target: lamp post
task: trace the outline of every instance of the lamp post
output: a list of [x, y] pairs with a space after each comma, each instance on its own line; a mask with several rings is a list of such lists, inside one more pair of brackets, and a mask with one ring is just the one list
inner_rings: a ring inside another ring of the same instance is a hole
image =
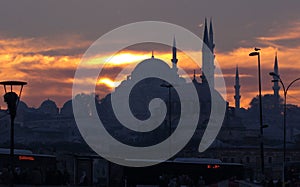
[[279, 75], [274, 72], [270, 72], [269, 75], [277, 78], [278, 79], [273, 79], [272, 82], [280, 82], [283, 88], [284, 96], [284, 104], [283, 121], [283, 129], [284, 127], [283, 136], [283, 173], [282, 178], [283, 182], [283, 186], [285, 186], [285, 171], [286, 153], [286, 115], [287, 107], [286, 103], [287, 99], [287, 94], [289, 89], [295, 82], [300, 80], [300, 78], [298, 78], [290, 82], [288, 86], [286, 88], [282, 80]]
[[[10, 133], [10, 167], [9, 169], [11, 177], [10, 184], [11, 187], [15, 186], [14, 185], [14, 174], [13, 176], [14, 170], [14, 122], [16, 115], [18, 103], [19, 103], [21, 95], [23, 88], [23, 86], [27, 84], [26, 82], [16, 81], [2, 81], [4, 82], [0, 82], [0, 85], [3, 85], [5, 93], [4, 97], [4, 101], [8, 104], [7, 105], [9, 111], [11, 124]], [[14, 86], [20, 86], [20, 88], [19, 95], [14, 92], [13, 89]], [[11, 89], [7, 90], [7, 88], [8, 87]]]
[[261, 74], [260, 61], [260, 57], [259, 48], [254, 48], [255, 51], [250, 53], [249, 56], [257, 56], [258, 58], [258, 70], [259, 88], [259, 107], [260, 125], [260, 147], [261, 165], [261, 172], [263, 178], [264, 176], [264, 151], [263, 134], [263, 128], [268, 127], [263, 125], [262, 107], [262, 102], [261, 85]]
[[[169, 120], [169, 136], [171, 136], [171, 130], [172, 132], [171, 127], [171, 107], [172, 109], [171, 104], [171, 88], [174, 87], [170, 84], [164, 83], [160, 85], [161, 87], [168, 88], [168, 98], [169, 96], [168, 101], [169, 101], [168, 104], [169, 116], [168, 114]], [[170, 155], [171, 153], [171, 142], [170, 143]], [[171, 141], [171, 139], [169, 140]]]

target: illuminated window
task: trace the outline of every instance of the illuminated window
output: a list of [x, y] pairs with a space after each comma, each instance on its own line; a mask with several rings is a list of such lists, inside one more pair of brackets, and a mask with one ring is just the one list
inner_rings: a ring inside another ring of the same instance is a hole
[[30, 156], [19, 156], [19, 158], [18, 156], [19, 160], [23, 160], [34, 161], [35, 160], [34, 157]]
[[216, 169], [220, 168], [220, 165], [216, 164], [211, 164], [207, 165], [207, 168], [210, 169]]

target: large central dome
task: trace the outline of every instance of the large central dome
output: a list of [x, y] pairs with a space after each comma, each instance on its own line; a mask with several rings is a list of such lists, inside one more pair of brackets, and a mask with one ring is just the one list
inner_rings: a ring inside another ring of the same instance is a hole
[[186, 82], [183, 78], [179, 77], [178, 73], [177, 72], [177, 67], [176, 69], [170, 68], [170, 67], [167, 63], [160, 59], [156, 58], [153, 57], [142, 61], [138, 64], [136, 66], [128, 77], [127, 80], [122, 81], [120, 85], [119, 86], [115, 88], [115, 91], [119, 90], [123, 88], [131, 88], [140, 81], [144, 80], [145, 79], [157, 78], [162, 79], [161, 82], [165, 81], [170, 83], [173, 84], [179, 85]]
[[148, 67], [151, 66], [151, 63], [155, 63], [165, 69], [170, 69], [170, 68], [167, 64], [167, 63], [162, 60], [152, 57], [153, 58], [146, 59], [140, 62], [135, 68], [133, 72], [135, 71], [139, 71], [139, 69], [143, 69]]
[[165, 73], [170, 73], [170, 75], [174, 76], [174, 73], [168, 65], [167, 63], [162, 60], [153, 57], [145, 60], [144, 60], [138, 64], [132, 72], [131, 77], [132, 79], [139, 78], [151, 72], [155, 71], [155, 72], [159, 71]]

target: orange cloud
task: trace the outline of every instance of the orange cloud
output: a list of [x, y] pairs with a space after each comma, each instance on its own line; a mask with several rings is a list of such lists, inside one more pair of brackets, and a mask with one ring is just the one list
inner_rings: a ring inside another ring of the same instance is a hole
[[[29, 84], [25, 87], [21, 98], [24, 99], [31, 105], [37, 106], [41, 101], [35, 98], [52, 98], [59, 95], [65, 99], [70, 98], [71, 89], [71, 83], [68, 83], [68, 79], [72, 78], [73, 74], [58, 73], [63, 71], [65, 72], [70, 69], [75, 69], [80, 60], [80, 54], [59, 54], [65, 50], [71, 50], [74, 48], [85, 48], [90, 43], [83, 40], [78, 36], [74, 35], [64, 37], [64, 40], [56, 38], [7, 38], [0, 35], [0, 61], [1, 67], [0, 72], [1, 80], [18, 80], [27, 81]], [[6, 104], [2, 102], [1, 107], [5, 106]]]
[[263, 43], [273, 46], [281, 46], [279, 45], [275, 45], [274, 42], [277, 41], [285, 40], [298, 39], [300, 38], [300, 22], [298, 21], [294, 22], [291, 22], [288, 27], [272, 36], [265, 36], [257, 37], [257, 39], [261, 41]]
[[[38, 106], [43, 99], [50, 98], [57, 100], [59, 107], [71, 97], [74, 72], [80, 62], [82, 55], [91, 43], [83, 39], [77, 35], [73, 35], [54, 38], [6, 38], [0, 35], [0, 60], [1, 68], [0, 72], [1, 80], [8, 80], [12, 79], [28, 81], [29, 83], [24, 90], [24, 99], [31, 105]], [[278, 53], [279, 65], [281, 77], [286, 81], [290, 81], [297, 77], [300, 70], [300, 61], [299, 57], [300, 45], [290, 48], [271, 44], [278, 40], [293, 39], [300, 38], [300, 23], [296, 23], [293, 27], [273, 36], [264, 36], [256, 38], [261, 42], [271, 42], [269, 46], [261, 48], [261, 62], [263, 81], [263, 93], [272, 93], [271, 85], [272, 87], [271, 78], [268, 73], [273, 67], [275, 51], [279, 48]], [[223, 76], [226, 82], [228, 95], [227, 100], [233, 105], [235, 68], [237, 64], [240, 69], [240, 82], [241, 84], [242, 106], [247, 108], [252, 98], [257, 95], [257, 58], [248, 56], [253, 49], [249, 47], [241, 47], [228, 52], [216, 52], [216, 60], [218, 61], [223, 72], [223, 75], [216, 75], [216, 77]], [[108, 52], [90, 60], [86, 67], [97, 68], [100, 64], [104, 64], [105, 70], [99, 77], [97, 82], [97, 86], [103, 86], [101, 93], [101, 97], [108, 93], [124, 79], [126, 79], [127, 72], [120, 76], [118, 75], [124, 67], [130, 64], [135, 64], [147, 58], [151, 58], [151, 51], [138, 51], [126, 49], [115, 54]], [[197, 78], [199, 81], [200, 67], [184, 52], [178, 51], [178, 65], [186, 71], [188, 75], [181, 75], [182, 77], [193, 76], [193, 71], [195, 68]], [[162, 51], [154, 51], [154, 56], [163, 60], [171, 67], [171, 60], [172, 56], [171, 51]], [[296, 87], [290, 91], [289, 101], [296, 104], [300, 104], [300, 101], [295, 99], [300, 92]], [[86, 77], [79, 82], [82, 84], [94, 84], [90, 77]], [[200, 51], [189, 51], [196, 56], [201, 57]], [[293, 73], [288, 73], [292, 70], [296, 71]], [[1, 102], [1, 106], [6, 105]], [[82, 49], [77, 51], [74, 49]]]

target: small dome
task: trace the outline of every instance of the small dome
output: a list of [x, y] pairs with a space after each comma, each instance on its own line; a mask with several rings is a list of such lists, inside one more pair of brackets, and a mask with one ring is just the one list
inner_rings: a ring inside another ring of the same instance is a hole
[[68, 116], [72, 116], [73, 115], [72, 104], [72, 100], [68, 100], [70, 101], [65, 102], [62, 108], [61, 107], [61, 112], [59, 112], [63, 115]]
[[19, 109], [23, 110], [27, 110], [28, 109], [28, 105], [24, 102], [23, 101], [19, 101], [18, 108]]
[[43, 102], [42, 103], [39, 108], [40, 111], [44, 113], [49, 114], [55, 115], [58, 114], [59, 109], [58, 108], [55, 102], [49, 99], [48, 99]]

